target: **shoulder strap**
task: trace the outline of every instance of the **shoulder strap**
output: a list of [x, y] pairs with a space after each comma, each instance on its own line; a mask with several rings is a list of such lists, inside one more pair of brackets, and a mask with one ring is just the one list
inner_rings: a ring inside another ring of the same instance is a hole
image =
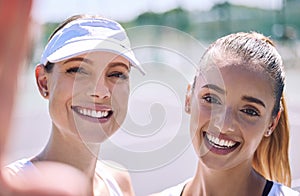
[[269, 193], [273, 185], [273, 181], [266, 180], [266, 183], [263, 191], [262, 196], [268, 196]]
[[180, 196], [182, 196], [185, 188], [186, 186], [186, 185], [185, 183], [180, 194]]

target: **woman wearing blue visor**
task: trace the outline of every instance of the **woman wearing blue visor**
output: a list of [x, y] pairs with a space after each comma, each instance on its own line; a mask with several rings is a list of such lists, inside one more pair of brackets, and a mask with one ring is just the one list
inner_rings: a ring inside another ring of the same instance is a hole
[[40, 64], [36, 66], [35, 72], [37, 85], [42, 96], [49, 101], [49, 112], [52, 123], [52, 130], [48, 143], [41, 153], [34, 157], [17, 161], [8, 166], [11, 175], [16, 175], [27, 168], [34, 168], [36, 163], [43, 161], [53, 161], [68, 164], [84, 172], [88, 177], [93, 187], [94, 195], [134, 195], [131, 184], [129, 174], [125, 171], [110, 168], [99, 161], [97, 157], [100, 148], [100, 144], [117, 131], [126, 117], [129, 93], [129, 78], [131, 66], [144, 73], [132, 50], [126, 33], [122, 26], [116, 22], [105, 18], [96, 16], [76, 15], [63, 22], [52, 34], [42, 55]]

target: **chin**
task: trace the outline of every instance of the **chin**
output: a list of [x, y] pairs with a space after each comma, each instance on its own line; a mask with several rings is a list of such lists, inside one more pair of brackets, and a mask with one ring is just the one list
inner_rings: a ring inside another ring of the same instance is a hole
[[[104, 142], [112, 135], [117, 131], [113, 131], [105, 132], [103, 130], [99, 130], [99, 128], [97, 129], [92, 129], [94, 130], [89, 129], [85, 129], [85, 130], [80, 132], [79, 135], [81, 139], [84, 143], [99, 143], [99, 144]], [[98, 131], [95, 131], [96, 130]]]
[[200, 157], [199, 158], [199, 163], [207, 168], [211, 170], [219, 171], [223, 171], [230, 170], [230, 169], [236, 167], [230, 163], [232, 161], [229, 159], [220, 158], [212, 156], [211, 155], [210, 153], [206, 153], [206, 154]]

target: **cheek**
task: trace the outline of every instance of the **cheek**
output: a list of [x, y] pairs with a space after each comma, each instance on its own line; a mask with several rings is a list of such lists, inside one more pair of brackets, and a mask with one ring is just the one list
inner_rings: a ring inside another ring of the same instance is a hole
[[124, 121], [127, 113], [128, 105], [129, 93], [129, 89], [128, 85], [120, 86], [115, 87], [113, 92], [112, 93], [112, 100], [111, 98], [112, 103], [111, 103], [113, 108], [115, 112], [114, 119], [118, 126], [120, 127], [121, 125]]
[[253, 151], [254, 152], [257, 148], [261, 141], [264, 136], [264, 133], [267, 128], [265, 123], [258, 123], [256, 124], [251, 124], [253, 125], [245, 124], [244, 124], [240, 127], [242, 131], [244, 142], [247, 147], [248, 145], [249, 150]]
[[193, 103], [191, 105], [190, 125], [190, 129], [193, 134], [195, 134], [195, 132], [200, 131], [201, 127], [202, 129], [204, 125], [209, 123], [212, 116], [211, 110], [208, 109], [204, 107], [200, 104], [195, 101], [193, 101]]
[[53, 88], [49, 93], [49, 111], [51, 115], [60, 116], [65, 116], [64, 112], [71, 103], [72, 96], [72, 92], [70, 89], [66, 88], [64, 88], [58, 85], [57, 88]]
[[72, 94], [72, 88], [68, 87], [70, 86], [65, 83], [66, 82], [60, 81], [62, 82], [58, 81], [56, 82], [51, 84], [49, 88], [49, 102], [58, 102], [58, 103], [63, 100], [64, 100]]
[[50, 92], [48, 93], [53, 96], [57, 96], [66, 97], [72, 95], [72, 91], [74, 90], [76, 86], [75, 85], [76, 83], [73, 78], [64, 76], [65, 75], [60, 74], [60, 75], [55, 77], [55, 75], [50, 81], [49, 87]]
[[118, 109], [119, 113], [127, 113], [127, 109], [129, 96], [130, 92], [129, 89], [129, 85], [127, 84], [128, 85], [123, 84], [125, 85], [116, 85], [113, 90], [112, 93], [112, 107]]
[[209, 127], [210, 120], [211, 116], [211, 111], [201, 107], [198, 102], [194, 101], [191, 105], [190, 125], [190, 134], [193, 144], [194, 148], [199, 156], [200, 156], [200, 147], [202, 143], [202, 137], [203, 139], [202, 133], [203, 129], [205, 129]]
[[[63, 80], [59, 78], [56, 79], [58, 80], [53, 80], [51, 81], [55, 81], [50, 83], [49, 88], [49, 109], [52, 110], [60, 110], [66, 107], [67, 104], [71, 101], [73, 92], [73, 81], [65, 80]], [[61, 111], [57, 111], [60, 113], [61, 113]]]

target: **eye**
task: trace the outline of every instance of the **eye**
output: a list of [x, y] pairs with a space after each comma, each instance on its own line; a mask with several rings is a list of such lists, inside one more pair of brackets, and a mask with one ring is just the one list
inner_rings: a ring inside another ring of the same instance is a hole
[[69, 68], [65, 71], [68, 73], [86, 73], [82, 67], [72, 67], [70, 68]]
[[128, 74], [126, 73], [121, 72], [117, 71], [113, 72], [112, 72], [107, 75], [107, 77], [115, 78], [119, 78], [125, 80], [129, 78]]
[[260, 116], [260, 113], [256, 110], [251, 108], [248, 108], [240, 110], [247, 115], [252, 116]]
[[202, 98], [205, 102], [213, 104], [221, 104], [221, 102], [219, 98], [218, 97], [211, 94], [207, 94], [202, 97]]

